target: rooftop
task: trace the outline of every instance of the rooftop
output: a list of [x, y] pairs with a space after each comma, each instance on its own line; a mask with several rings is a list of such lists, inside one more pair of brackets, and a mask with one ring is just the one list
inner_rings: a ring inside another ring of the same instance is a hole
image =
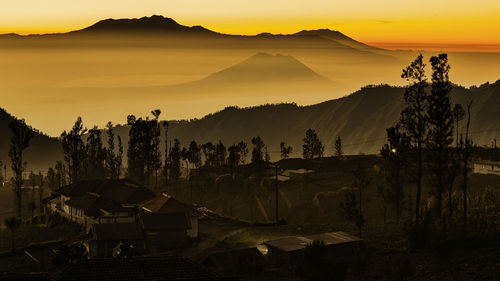
[[203, 215], [193, 208], [175, 199], [166, 193], [162, 193], [161, 195], [143, 203], [141, 206], [145, 211], [155, 213], [184, 213], [191, 217], [199, 216]]
[[344, 232], [331, 232], [329, 233], [325, 233], [307, 236], [305, 237], [291, 237], [273, 240], [264, 242], [265, 245], [273, 247], [288, 252], [304, 249], [306, 246], [316, 240], [323, 241], [326, 247], [327, 246], [347, 243], [358, 242], [362, 241], [362, 239], [351, 235]]

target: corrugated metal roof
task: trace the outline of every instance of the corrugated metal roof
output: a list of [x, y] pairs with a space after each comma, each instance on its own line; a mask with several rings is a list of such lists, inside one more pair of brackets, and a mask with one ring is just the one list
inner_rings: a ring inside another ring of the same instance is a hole
[[316, 240], [323, 241], [326, 247], [327, 246], [339, 244], [350, 243], [362, 241], [362, 239], [344, 232], [328, 232], [330, 233], [325, 233], [313, 235], [302, 237], [290, 237], [273, 240], [264, 242], [265, 245], [269, 246], [288, 252], [304, 249], [306, 246]]

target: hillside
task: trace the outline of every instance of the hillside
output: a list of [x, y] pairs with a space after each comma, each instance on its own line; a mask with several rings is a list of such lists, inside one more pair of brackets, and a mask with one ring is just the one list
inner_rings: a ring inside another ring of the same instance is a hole
[[[345, 153], [350, 154], [366, 153], [365, 154], [377, 153], [385, 141], [385, 129], [395, 123], [399, 118], [403, 105], [403, 96], [404, 88], [383, 85], [366, 87], [346, 97], [309, 106], [299, 106], [292, 104], [265, 105], [249, 108], [229, 107], [198, 120], [184, 121], [170, 121], [169, 138], [178, 138], [183, 146], [187, 146], [192, 139], [200, 143], [221, 141], [227, 145], [242, 140], [249, 142], [251, 138], [260, 135], [268, 147], [271, 156], [275, 161], [279, 156], [279, 144], [282, 140], [294, 148], [293, 157], [300, 157], [302, 141], [305, 131], [309, 128], [315, 129], [326, 147], [325, 155], [332, 155], [335, 137], [341, 136]], [[473, 99], [471, 130], [474, 142], [479, 145], [491, 145], [492, 140], [500, 135], [500, 80], [495, 83], [467, 89], [457, 86], [452, 91], [452, 103], [461, 103], [465, 107], [469, 100]], [[26, 153], [30, 169], [40, 169], [62, 158], [60, 147], [57, 140], [38, 133]], [[0, 132], [7, 137], [0, 138], [0, 153], [2, 162], [7, 159], [9, 135], [7, 124], [13, 117], [1, 110], [0, 115]], [[128, 139], [128, 126], [117, 126], [115, 131], [122, 137], [126, 152]], [[461, 122], [459, 130], [463, 133], [465, 123]]]
[[[261, 136], [268, 147], [270, 154], [275, 160], [279, 155], [279, 145], [282, 140], [293, 146], [294, 151], [293, 156], [299, 157], [301, 153], [301, 146], [305, 131], [309, 128], [316, 129], [326, 148], [325, 155], [332, 155], [336, 136], [341, 136], [345, 153], [350, 154], [366, 153], [364, 154], [378, 153], [380, 148], [386, 140], [386, 128], [393, 125], [399, 118], [403, 105], [403, 98], [404, 88], [383, 85], [365, 87], [346, 97], [309, 106], [298, 106], [294, 104], [265, 105], [256, 107], [248, 108], [229, 107], [221, 111], [207, 116], [199, 120], [171, 122], [169, 129], [169, 136], [180, 140], [183, 145], [187, 146], [189, 141], [194, 140], [200, 143], [222, 140], [226, 145], [242, 140], [249, 142], [253, 136]], [[460, 103], [465, 107], [470, 99], [474, 100], [472, 109], [471, 132], [475, 143], [479, 145], [491, 145], [492, 140], [500, 134], [500, 107], [500, 80], [493, 84], [486, 84], [468, 89], [456, 85], [452, 91], [452, 103]], [[122, 138], [127, 139], [127, 128], [122, 126], [119, 130]], [[459, 126], [459, 130], [463, 133], [465, 124], [463, 121]]]
[[[27, 163], [27, 171], [33, 170], [35, 173], [39, 170], [46, 170], [47, 166], [53, 166], [57, 160], [62, 160], [62, 150], [59, 142], [57, 139], [49, 137], [35, 130], [34, 131], [34, 136], [29, 147], [25, 150], [25, 160]], [[4, 109], [0, 108], [0, 160], [3, 163], [7, 163], [8, 167], [7, 169], [9, 176], [11, 175], [10, 164], [10, 160], [8, 156], [8, 152], [10, 148], [10, 139], [12, 135], [8, 126], [8, 124], [14, 120], [14, 117], [7, 113]]]

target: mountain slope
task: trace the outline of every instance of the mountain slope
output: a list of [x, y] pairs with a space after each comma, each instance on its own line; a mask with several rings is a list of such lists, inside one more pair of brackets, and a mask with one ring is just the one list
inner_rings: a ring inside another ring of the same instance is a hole
[[[325, 145], [325, 155], [332, 155], [334, 150], [334, 142], [338, 135], [342, 137], [344, 152], [348, 154], [369, 153], [378, 153], [381, 146], [386, 142], [386, 129], [399, 120], [400, 113], [403, 108], [403, 98], [404, 88], [383, 85], [366, 87], [346, 97], [309, 106], [298, 106], [294, 104], [267, 105], [250, 108], [243, 108], [229, 107], [221, 111], [207, 116], [199, 120], [175, 122], [171, 122], [169, 129], [169, 136], [180, 140], [183, 146], [187, 146], [191, 140], [195, 140], [199, 143], [223, 141], [226, 145], [243, 140], [249, 143], [251, 138], [258, 135], [262, 137], [274, 159], [279, 158], [279, 144], [283, 141], [293, 146], [294, 150], [293, 157], [300, 157], [302, 141], [306, 130], [310, 128], [315, 129]], [[486, 84], [478, 88], [467, 89], [457, 86], [452, 89], [452, 102], [461, 104], [465, 107], [472, 98], [474, 100], [472, 109], [471, 134], [476, 144], [481, 145], [490, 145], [492, 140], [500, 134], [500, 80], [493, 84]], [[127, 139], [127, 127], [121, 127], [119, 131], [123, 139]], [[465, 122], [460, 122], [459, 131], [464, 132]]]
[[[34, 131], [34, 136], [30, 143], [30, 145], [25, 151], [24, 157], [27, 164], [27, 171], [33, 170], [35, 173], [39, 170], [45, 170], [49, 166], [53, 166], [56, 161], [64, 159], [63, 158], [61, 146], [58, 140], [47, 136], [35, 130]], [[4, 109], [0, 108], [0, 137], [0, 161], [8, 166], [7, 169], [9, 177], [13, 174], [10, 168], [10, 159], [8, 155], [8, 152], [10, 148], [10, 139], [12, 135], [8, 126], [9, 123], [15, 120], [15, 118], [6, 112]]]

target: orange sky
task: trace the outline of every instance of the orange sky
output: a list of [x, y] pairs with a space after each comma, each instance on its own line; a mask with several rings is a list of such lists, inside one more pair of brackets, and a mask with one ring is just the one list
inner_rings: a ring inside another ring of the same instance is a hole
[[338, 30], [358, 40], [366, 42], [379, 42], [449, 44], [465, 44], [500, 45], [500, 1], [496, 0], [423, 0], [410, 2], [397, 0], [385, 0], [381, 1], [365, 0], [340, 1], [336, 0], [290, 0], [286, 1], [268, 0], [254, 0], [250, 1], [234, 0], [108, 0], [104, 1], [100, 0], [26, 0], [22, 1], [3, 1], [0, 11], [0, 33], [14, 32], [23, 34], [34, 33], [62, 32], [82, 28], [104, 18], [143, 17], [158, 14], [176, 19], [179, 23], [187, 25], [201, 25], [219, 32], [235, 34], [254, 34], [262, 32], [283, 33], [290, 33], [305, 29], [328, 28]]

